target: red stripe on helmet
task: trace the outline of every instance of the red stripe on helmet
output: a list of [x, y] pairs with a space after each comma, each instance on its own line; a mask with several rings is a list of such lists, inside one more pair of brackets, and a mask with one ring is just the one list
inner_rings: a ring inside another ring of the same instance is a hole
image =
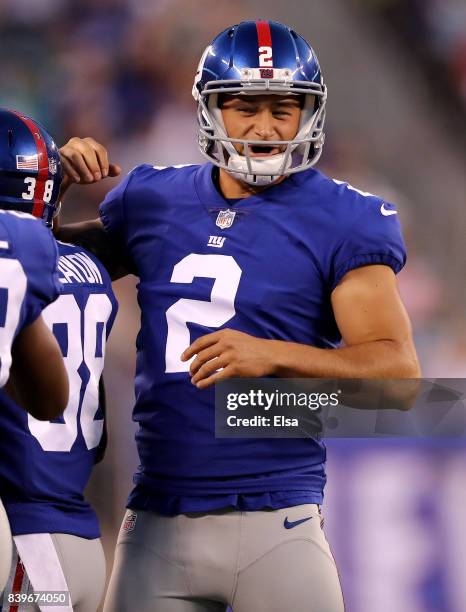
[[38, 127], [32, 120], [15, 111], [12, 111], [29, 129], [36, 145], [38, 158], [38, 172], [36, 176], [36, 183], [34, 193], [33, 207], [32, 214], [37, 217], [41, 218], [44, 210], [44, 203], [43, 198], [45, 190], [45, 184], [49, 177], [49, 163], [46, 144]]
[[256, 21], [256, 26], [258, 38], [258, 47], [266, 46], [271, 47], [272, 45], [271, 33], [270, 29], [270, 25], [268, 21]]
[[[272, 43], [270, 25], [268, 21], [256, 21], [257, 36], [258, 36], [259, 67], [261, 70], [261, 78], [273, 78], [273, 66]], [[266, 73], [263, 74], [264, 69]]]

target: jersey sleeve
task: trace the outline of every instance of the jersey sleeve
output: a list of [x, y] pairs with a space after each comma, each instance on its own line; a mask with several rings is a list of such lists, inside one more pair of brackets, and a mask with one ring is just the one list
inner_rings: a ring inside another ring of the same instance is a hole
[[406, 250], [402, 235], [397, 212], [395, 207], [375, 197], [362, 197], [358, 199], [357, 205], [360, 209], [346, 229], [345, 234], [341, 239], [335, 250], [332, 263], [330, 284], [332, 291], [341, 280], [345, 274], [354, 269], [369, 265], [385, 265], [390, 267], [396, 274], [402, 269], [406, 261]]
[[[127, 238], [128, 230], [131, 220], [131, 211], [128, 204], [128, 191], [130, 186], [134, 180], [142, 175], [149, 169], [154, 169], [146, 163], [135, 168], [113, 189], [107, 194], [99, 209], [99, 213], [105, 230], [116, 244], [123, 248], [127, 247]], [[132, 206], [137, 205], [133, 200]]]
[[[114, 248], [118, 250], [127, 270], [138, 275], [137, 257], [135, 257], [134, 247], [138, 242], [147, 225], [147, 211], [157, 197], [153, 179], [158, 176], [158, 169], [148, 164], [143, 164], [133, 169], [123, 181], [114, 189], [108, 193], [99, 210], [104, 229], [112, 242]], [[155, 184], [159, 183], [156, 179]]]
[[110, 236], [114, 242], [122, 246], [125, 244], [126, 216], [125, 205], [126, 207], [126, 190], [132, 178], [133, 174], [132, 172], [107, 194], [99, 209], [99, 213], [105, 230]]
[[26, 301], [26, 309], [24, 321], [24, 325], [28, 325], [36, 320], [44, 308], [57, 299], [61, 291], [61, 285], [58, 274], [58, 248], [51, 231], [39, 221], [33, 220], [28, 226], [28, 240], [24, 242], [23, 256], [28, 278], [28, 293]]

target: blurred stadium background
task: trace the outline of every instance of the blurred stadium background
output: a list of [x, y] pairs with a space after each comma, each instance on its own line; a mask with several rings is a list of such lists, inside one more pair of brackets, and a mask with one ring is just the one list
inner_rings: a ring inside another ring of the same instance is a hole
[[[400, 276], [400, 287], [413, 324], [424, 377], [466, 377], [466, 171], [466, 0], [208, 0], [0, 0], [0, 105], [19, 109], [44, 123], [60, 145], [73, 135], [92, 136], [108, 147], [112, 158], [127, 172], [138, 163], [168, 164], [201, 161], [196, 145], [195, 107], [190, 94], [193, 76], [202, 50], [217, 32], [243, 19], [268, 18], [288, 23], [311, 42], [318, 55], [329, 90], [326, 145], [319, 168], [362, 189], [374, 192], [399, 205], [409, 253], [408, 265]], [[328, 464], [329, 481], [325, 509], [328, 536], [336, 555], [349, 612], [464, 612], [466, 608], [466, 530], [463, 511], [466, 506], [466, 445], [456, 442], [414, 444], [406, 440], [381, 443], [357, 440], [329, 443]], [[134, 278], [115, 283], [121, 310], [110, 342], [105, 372], [108, 398], [109, 446], [106, 459], [96, 470], [88, 491], [101, 517], [108, 563], [111, 568], [113, 547], [137, 458], [134, 446], [131, 412], [133, 398], [134, 340], [139, 325]], [[112, 183], [110, 179], [98, 186], [79, 188], [67, 202], [64, 221], [76, 221], [95, 216], [97, 205]]]

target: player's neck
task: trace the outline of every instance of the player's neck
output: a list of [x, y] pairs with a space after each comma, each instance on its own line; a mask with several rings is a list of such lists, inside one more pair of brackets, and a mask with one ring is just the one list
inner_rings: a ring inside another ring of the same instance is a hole
[[219, 188], [224, 198], [229, 199], [234, 199], [245, 198], [257, 194], [271, 186], [279, 183], [285, 179], [285, 176], [280, 177], [279, 179], [270, 185], [262, 186], [256, 186], [250, 185], [234, 177], [223, 169], [219, 169]]

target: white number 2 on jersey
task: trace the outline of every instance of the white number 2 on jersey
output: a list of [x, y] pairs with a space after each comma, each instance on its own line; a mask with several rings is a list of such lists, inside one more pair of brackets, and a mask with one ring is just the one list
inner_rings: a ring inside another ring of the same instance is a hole
[[174, 268], [171, 279], [171, 283], [192, 283], [195, 277], [215, 278], [211, 293], [210, 301], [187, 299], [183, 298], [174, 303], [166, 312], [168, 330], [166, 350], [166, 373], [189, 371], [190, 362], [182, 362], [180, 358], [181, 354], [190, 344], [190, 333], [186, 322], [196, 323], [209, 327], [220, 327], [235, 315], [235, 308], [234, 303], [242, 272], [235, 260], [231, 256], [212, 254], [190, 254], [181, 260]]
[[[42, 422], [28, 414], [29, 429], [36, 438], [44, 451], [70, 451], [78, 435], [77, 418], [80, 400], [82, 382], [79, 370], [83, 360], [89, 371], [90, 377], [85, 389], [81, 407], [80, 420], [82, 433], [88, 450], [94, 448], [99, 444], [103, 429], [103, 420], [94, 418], [99, 405], [98, 396], [99, 382], [104, 364], [106, 323], [111, 313], [112, 305], [106, 294], [90, 294], [83, 315], [83, 330], [81, 320], [81, 311], [73, 295], [62, 295], [43, 311], [44, 320], [53, 331], [53, 324], [66, 324], [68, 342], [67, 353], [64, 360], [68, 374], [70, 391], [69, 402], [63, 416], [65, 423]], [[101, 356], [96, 357], [97, 335], [98, 323], [102, 324], [102, 347]]]

